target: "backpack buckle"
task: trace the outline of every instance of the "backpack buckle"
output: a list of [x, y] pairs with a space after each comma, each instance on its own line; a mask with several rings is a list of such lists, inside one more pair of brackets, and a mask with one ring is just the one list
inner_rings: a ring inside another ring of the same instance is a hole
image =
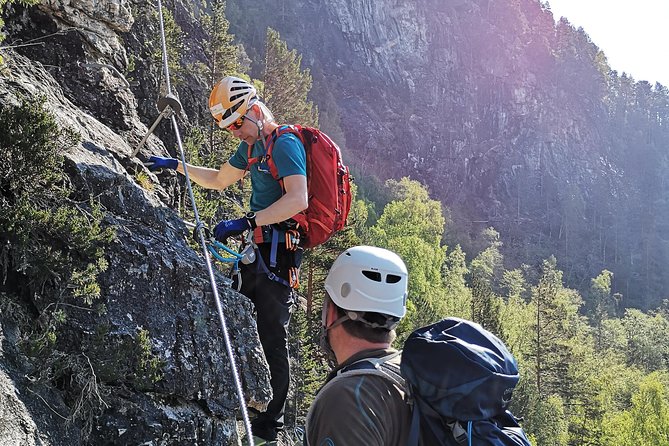
[[455, 422], [447, 423], [451, 431], [454, 438], [458, 444], [465, 444], [467, 441], [468, 435], [467, 437], [467, 432], [462, 426], [458, 420], [453, 421]]

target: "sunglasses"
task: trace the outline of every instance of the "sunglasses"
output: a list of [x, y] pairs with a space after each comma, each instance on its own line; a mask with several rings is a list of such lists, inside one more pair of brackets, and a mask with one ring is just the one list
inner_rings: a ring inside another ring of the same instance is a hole
[[226, 129], [231, 131], [234, 130], [239, 130], [242, 126], [244, 122], [245, 118], [245, 115], [239, 118], [234, 122], [229, 125]]

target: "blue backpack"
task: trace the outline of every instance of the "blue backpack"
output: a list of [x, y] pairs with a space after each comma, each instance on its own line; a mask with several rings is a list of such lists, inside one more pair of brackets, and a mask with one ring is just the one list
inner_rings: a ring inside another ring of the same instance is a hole
[[507, 409], [519, 377], [516, 360], [500, 339], [476, 323], [456, 318], [447, 318], [437, 323], [415, 330], [405, 341], [399, 373], [393, 364], [384, 362], [380, 365], [374, 361], [362, 360], [350, 366], [347, 370], [375, 369], [384, 371], [393, 382], [403, 379], [405, 388], [413, 405], [413, 416], [408, 445], [453, 446], [532, 446], [513, 415]]

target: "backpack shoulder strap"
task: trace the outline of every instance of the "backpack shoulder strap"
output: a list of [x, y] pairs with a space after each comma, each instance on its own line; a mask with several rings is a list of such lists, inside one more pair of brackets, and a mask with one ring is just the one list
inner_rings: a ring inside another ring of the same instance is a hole
[[380, 358], [366, 358], [358, 361], [339, 371], [333, 381], [341, 376], [370, 375], [374, 375], [382, 377], [404, 390], [407, 403], [411, 405], [412, 409], [412, 417], [408, 439], [407, 446], [418, 446], [420, 435], [420, 420], [421, 412], [417, 406], [413, 401], [410, 389], [400, 371], [400, 367], [396, 364], [389, 362], [389, 360], [403, 353], [399, 351]]
[[[272, 152], [275, 144], [279, 137], [287, 133], [293, 134], [304, 144], [303, 138], [301, 134], [302, 128], [298, 125], [282, 125], [273, 131], [268, 140], [266, 152], [264, 156], [266, 158], [271, 174], [276, 180], [281, 181], [279, 178], [278, 170], [272, 156]], [[282, 188], [283, 190], [283, 183]]]
[[338, 371], [336, 377], [331, 380], [332, 381], [342, 376], [369, 375], [374, 375], [383, 377], [395, 384], [406, 391], [406, 387], [404, 379], [401, 375], [398, 366], [389, 362], [388, 361], [400, 355], [402, 351], [398, 351], [380, 358], [365, 358], [355, 362], [344, 368]]
[[406, 391], [405, 382], [399, 372], [399, 367], [392, 364], [386, 364], [387, 361], [399, 355], [402, 352], [395, 352], [381, 358], [364, 358], [338, 371], [336, 375], [325, 384], [317, 393], [316, 398], [327, 388], [343, 378], [355, 376], [373, 375], [382, 377]]

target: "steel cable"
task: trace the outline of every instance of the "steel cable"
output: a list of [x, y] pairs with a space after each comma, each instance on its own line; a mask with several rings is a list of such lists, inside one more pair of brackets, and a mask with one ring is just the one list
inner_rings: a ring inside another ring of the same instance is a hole
[[[187, 188], [192, 205], [195, 219], [209, 277], [223, 333], [225, 345], [232, 371], [234, 383], [239, 401], [248, 442], [252, 446], [254, 442], [242, 387], [233, 353], [226, 322], [208, 250], [195, 200], [186, 163], [185, 155], [177, 122], [176, 117], [173, 113], [171, 119], [180, 153]], [[163, 60], [163, 65], [165, 73], [166, 85], [168, 95], [172, 93], [171, 88], [167, 55], [167, 48], [165, 34], [161, 0], [157, 0], [160, 26]]]

